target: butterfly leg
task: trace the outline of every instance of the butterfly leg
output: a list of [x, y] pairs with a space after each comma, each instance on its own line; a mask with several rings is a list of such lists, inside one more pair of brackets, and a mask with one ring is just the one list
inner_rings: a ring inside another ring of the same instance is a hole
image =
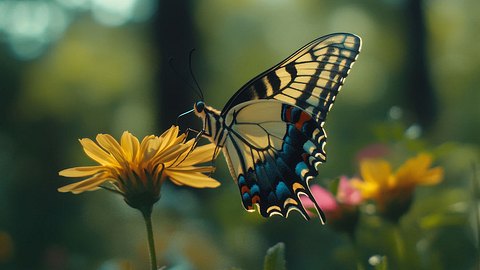
[[190, 133], [193, 133], [198, 134], [194, 137], [198, 137], [199, 132], [200, 133], [203, 131], [199, 131], [195, 129], [191, 128], [188, 128], [185, 130], [186, 138], [185, 140], [189, 137]]

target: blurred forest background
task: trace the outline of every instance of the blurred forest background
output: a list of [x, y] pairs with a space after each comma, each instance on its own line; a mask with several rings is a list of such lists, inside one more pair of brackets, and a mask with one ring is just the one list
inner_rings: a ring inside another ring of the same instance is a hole
[[[188, 58], [191, 49], [195, 47], [192, 68], [205, 95], [206, 103], [220, 109], [234, 92], [254, 76], [277, 63], [311, 40], [333, 32], [351, 32], [363, 37], [362, 51], [326, 123], [329, 140], [327, 147], [328, 159], [315, 182], [324, 185], [340, 175], [358, 176], [357, 154], [372, 145], [385, 145], [396, 165], [420, 150], [435, 153], [436, 164], [445, 168], [445, 180], [436, 187], [418, 187], [412, 209], [399, 221], [409, 253], [417, 269], [479, 269], [478, 198], [474, 193], [475, 170], [479, 169], [480, 115], [480, 52], [480, 0], [380, 0], [358, 1], [310, 0], [304, 1], [282, 0], [193, 1], [163, 0], [1, 0], [0, 5], [0, 269], [88, 269], [111, 270], [131, 265], [136, 269], [145, 269], [148, 259], [144, 224], [138, 212], [126, 206], [122, 198], [104, 190], [77, 195], [58, 193], [57, 188], [73, 180], [58, 176], [58, 171], [69, 167], [93, 164], [82, 152], [78, 139], [108, 133], [118, 138], [125, 129], [140, 137], [161, 133], [175, 122], [177, 115], [192, 108], [197, 95], [183, 81], [190, 81]], [[242, 210], [238, 189], [227, 172], [224, 159], [220, 156], [214, 176], [223, 184], [217, 189], [195, 190], [166, 183], [153, 214], [159, 264], [172, 269], [261, 269], [266, 250], [278, 242], [285, 242], [288, 269], [356, 269], [351, 243], [347, 236], [320, 224], [318, 220], [304, 221], [297, 212], [286, 219], [276, 217], [265, 219]], [[393, 257], [388, 224], [368, 213], [362, 216], [357, 232], [360, 249], [359, 259], [369, 270], [368, 259], [375, 255]], [[185, 118], [180, 123], [182, 127], [199, 127], [199, 119]], [[169, 58], [181, 75], [176, 74], [169, 65]]]

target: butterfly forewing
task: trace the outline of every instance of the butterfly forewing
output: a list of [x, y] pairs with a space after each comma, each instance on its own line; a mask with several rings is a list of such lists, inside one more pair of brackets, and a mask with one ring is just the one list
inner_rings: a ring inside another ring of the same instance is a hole
[[253, 79], [244, 86], [233, 96], [222, 111], [222, 115], [236, 105], [250, 100], [263, 99], [276, 99], [288, 104], [297, 106], [308, 112], [317, 122], [322, 123], [331, 107], [339, 90], [343, 83], [361, 48], [361, 40], [358, 36], [347, 33], [339, 33], [322, 37], [309, 43], [282, 62]]

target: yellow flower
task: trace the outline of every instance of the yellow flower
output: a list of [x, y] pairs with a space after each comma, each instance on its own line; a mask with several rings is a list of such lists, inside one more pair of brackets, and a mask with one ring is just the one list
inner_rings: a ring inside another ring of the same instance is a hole
[[186, 134], [179, 135], [179, 130], [178, 126], [173, 126], [160, 136], [149, 135], [144, 138], [141, 143], [137, 138], [128, 132], [124, 132], [119, 143], [109, 134], [98, 134], [96, 138], [97, 143], [89, 139], [83, 139], [79, 140], [86, 154], [100, 165], [93, 166], [76, 167], [63, 170], [58, 173], [62, 176], [69, 177], [89, 177], [84, 180], [59, 188], [59, 192], [71, 192], [75, 194], [104, 188], [121, 194], [129, 205], [135, 208], [150, 206], [159, 200], [161, 186], [167, 176], [174, 183], [178, 185], [185, 185], [198, 188], [216, 187], [221, 184], [203, 173], [213, 173], [214, 166], [195, 166], [207, 162], [214, 158], [213, 154], [215, 145], [210, 144], [194, 148], [194, 139], [186, 141]]
[[[410, 205], [414, 189], [418, 185], [434, 185], [440, 182], [443, 177], [443, 169], [439, 167], [431, 168], [432, 160], [432, 156], [426, 153], [422, 153], [408, 160], [393, 174], [390, 164], [384, 160], [365, 160], [360, 163], [360, 171], [363, 181], [355, 180], [352, 184], [360, 190], [364, 199], [371, 199], [376, 202], [380, 213], [392, 216], [398, 218], [407, 211]], [[396, 213], [387, 213], [392, 211]]]

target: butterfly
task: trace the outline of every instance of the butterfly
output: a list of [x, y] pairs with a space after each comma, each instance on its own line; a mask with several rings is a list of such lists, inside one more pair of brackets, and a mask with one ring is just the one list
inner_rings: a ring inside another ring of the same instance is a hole
[[261, 215], [265, 217], [276, 215], [287, 217], [292, 210], [298, 210], [307, 221], [309, 216], [301, 201], [299, 196], [307, 196], [314, 204], [322, 223], [326, 222], [325, 215], [310, 192], [308, 182], [318, 174], [319, 165], [326, 162], [325, 146], [327, 137], [323, 126], [336, 97], [361, 49], [361, 38], [351, 33], [335, 33], [318, 38], [307, 44], [278, 64], [252, 79], [233, 95], [221, 111], [206, 105], [203, 99], [195, 103], [192, 111], [203, 121], [203, 128], [200, 134], [208, 139], [222, 150], [231, 175], [238, 186], [243, 206], [247, 211], [253, 211], [257, 208]]

